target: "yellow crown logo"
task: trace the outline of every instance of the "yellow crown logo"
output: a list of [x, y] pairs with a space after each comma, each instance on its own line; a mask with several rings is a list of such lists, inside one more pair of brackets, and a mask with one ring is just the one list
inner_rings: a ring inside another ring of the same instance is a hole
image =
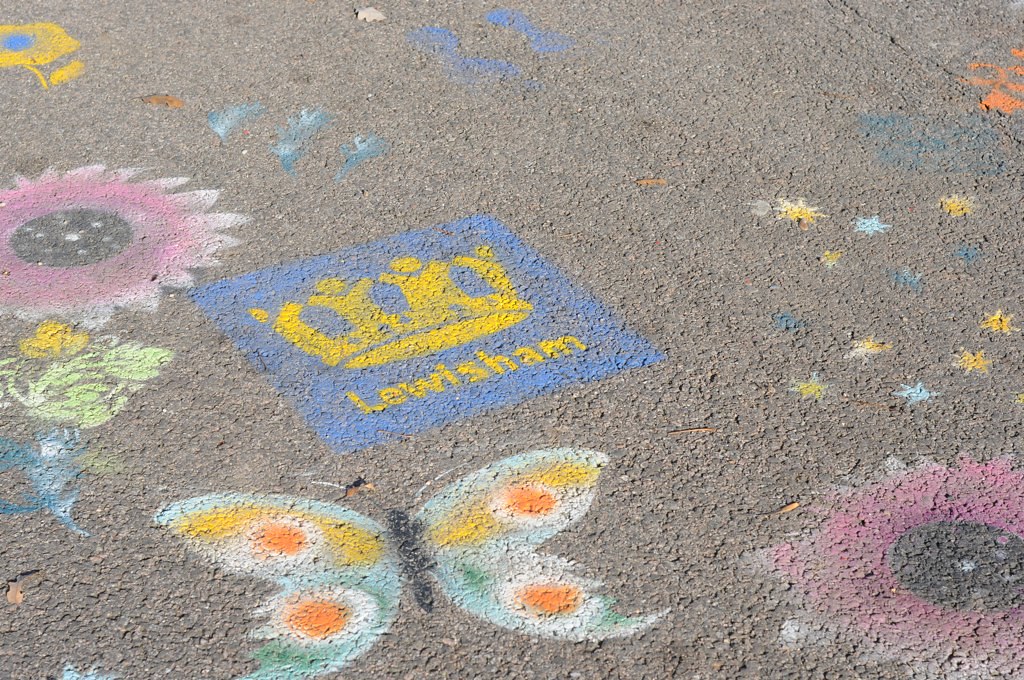
[[[363, 278], [352, 283], [335, 277], [320, 280], [306, 303], [288, 302], [283, 305], [273, 323], [273, 330], [308, 354], [319, 357], [328, 366], [344, 365], [349, 368], [369, 367], [432, 354], [508, 328], [526, 319], [534, 307], [519, 296], [504, 267], [497, 262], [490, 246], [479, 246], [474, 256], [458, 255], [451, 262], [429, 261], [425, 265], [415, 257], [399, 257], [389, 263], [389, 271], [375, 279]], [[302, 320], [301, 315], [306, 306], [330, 309], [350, 326], [349, 331], [332, 337]], [[407, 304], [407, 310], [387, 311], [374, 301], [371, 290], [379, 284], [391, 284], [399, 289]], [[452, 278], [452, 267], [468, 269], [492, 289], [492, 293], [476, 296], [466, 293]], [[261, 323], [270, 322], [270, 313], [261, 309], [250, 309], [250, 314]]]

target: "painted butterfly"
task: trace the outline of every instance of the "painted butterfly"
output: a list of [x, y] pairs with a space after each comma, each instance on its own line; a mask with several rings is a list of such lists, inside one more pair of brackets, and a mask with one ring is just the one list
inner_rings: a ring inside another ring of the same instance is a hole
[[155, 522], [188, 539], [194, 548], [230, 570], [275, 581], [282, 591], [258, 610], [271, 621], [254, 634], [268, 642], [254, 653], [261, 666], [247, 680], [300, 679], [338, 670], [368, 650], [396, 619], [403, 582], [410, 585], [418, 603], [429, 610], [433, 598], [425, 575], [430, 572], [453, 603], [479, 618], [520, 633], [579, 641], [625, 636], [647, 627], [663, 614], [629, 617], [613, 611], [614, 600], [596, 593], [601, 584], [572, 574], [573, 562], [536, 552], [538, 546], [585, 515], [593, 499], [597, 480], [608, 458], [600, 452], [561, 448], [526, 453], [496, 462], [446, 487], [413, 517], [394, 510], [388, 513], [387, 528], [353, 511], [327, 503], [276, 495], [219, 494], [194, 498], [167, 507], [156, 515]]

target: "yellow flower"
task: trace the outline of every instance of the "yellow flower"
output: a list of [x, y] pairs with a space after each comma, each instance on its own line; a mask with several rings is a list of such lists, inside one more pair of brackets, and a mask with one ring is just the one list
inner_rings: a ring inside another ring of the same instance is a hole
[[778, 199], [778, 205], [776, 209], [777, 219], [788, 219], [798, 224], [802, 229], [806, 230], [809, 223], [814, 223], [817, 218], [829, 216], [819, 211], [817, 207], [807, 205], [804, 198], [799, 198], [795, 201], [791, 201], [787, 199]]
[[834, 267], [838, 261], [845, 254], [841, 251], [825, 251], [819, 260], [828, 268]]
[[790, 391], [800, 395], [801, 399], [813, 398], [815, 400], [821, 400], [828, 385], [820, 381], [817, 373], [813, 373], [810, 379], [806, 381], [795, 381], [791, 384]]
[[54, 358], [76, 354], [86, 347], [89, 341], [88, 333], [77, 333], [71, 326], [53, 321], [47, 321], [40, 324], [33, 337], [23, 340], [19, 344], [19, 348], [24, 355], [31, 358]]
[[[33, 72], [39, 79], [44, 88], [48, 88], [46, 77], [35, 67], [50, 63], [79, 49], [80, 43], [65, 32], [60, 26], [50, 23], [37, 23], [21, 25], [0, 25], [0, 68], [23, 67]], [[71, 79], [64, 76], [63, 80]]]

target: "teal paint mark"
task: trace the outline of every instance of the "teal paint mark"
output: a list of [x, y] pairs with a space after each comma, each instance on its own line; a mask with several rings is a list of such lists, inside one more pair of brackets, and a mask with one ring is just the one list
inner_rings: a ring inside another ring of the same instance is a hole
[[79, 447], [80, 435], [76, 429], [52, 430], [47, 435], [37, 435], [37, 444], [22, 444], [6, 439], [0, 439], [0, 473], [14, 469], [21, 470], [32, 487], [32, 494], [25, 494], [21, 502], [15, 503], [0, 499], [0, 514], [20, 514], [38, 511], [48, 511], [70, 530], [82, 536], [89, 536], [89, 533], [77, 526], [71, 516], [72, 507], [79, 493], [76, 483], [82, 472], [75, 459], [84, 453], [84, 448]]
[[350, 144], [345, 144], [340, 147], [340, 153], [345, 156], [345, 163], [335, 176], [335, 181], [341, 181], [353, 170], [364, 161], [380, 157], [386, 154], [389, 148], [388, 141], [371, 133], [365, 137], [357, 135]]
[[236, 128], [265, 114], [267, 110], [258, 101], [231, 106], [221, 111], [209, 112], [208, 117], [208, 122], [210, 129], [219, 136], [222, 142], [226, 141], [228, 137]]
[[877, 215], [869, 218], [863, 217], [856, 218], [855, 222], [854, 231], [870, 235], [883, 234], [887, 232], [891, 227], [891, 225], [881, 222], [880, 217]]
[[489, 84], [520, 76], [521, 72], [520, 68], [510, 62], [492, 59], [464, 57], [458, 53], [459, 39], [454, 33], [447, 29], [436, 27], [423, 27], [407, 33], [407, 39], [417, 50], [437, 56], [447, 76], [457, 82], [468, 85]]
[[289, 117], [287, 128], [277, 127], [277, 133], [280, 140], [269, 148], [278, 157], [284, 170], [294, 176], [296, 172], [294, 166], [308, 151], [307, 146], [311, 139], [324, 127], [328, 125], [334, 120], [333, 116], [319, 108], [311, 111], [304, 109], [297, 115]]
[[777, 329], [786, 331], [792, 333], [807, 328], [807, 323], [799, 319], [787, 312], [780, 312], [773, 315], [773, 321], [774, 325]]
[[869, 114], [859, 116], [861, 134], [875, 149], [877, 159], [883, 164], [907, 170], [995, 175], [1004, 174], [1007, 170], [999, 136], [984, 117], [976, 114], [961, 116], [951, 120], [947, 117], [911, 116], [900, 114]]
[[966, 265], [970, 265], [983, 257], [983, 253], [980, 247], [966, 244], [962, 244], [954, 251], [953, 256], [963, 261]]
[[575, 41], [567, 35], [551, 31], [544, 31], [536, 28], [526, 15], [521, 12], [510, 9], [496, 9], [487, 14], [486, 18], [491, 24], [513, 30], [521, 34], [529, 40], [531, 49], [539, 53], [556, 53], [570, 49], [575, 45]]
[[917, 403], [929, 400], [931, 397], [941, 395], [941, 393], [929, 391], [922, 382], [919, 382], [913, 386], [901, 384], [902, 390], [894, 391], [893, 395], [906, 399], [908, 407]]

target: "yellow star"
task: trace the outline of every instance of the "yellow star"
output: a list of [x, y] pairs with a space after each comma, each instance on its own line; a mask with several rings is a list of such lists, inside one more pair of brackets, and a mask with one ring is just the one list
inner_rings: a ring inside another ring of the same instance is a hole
[[807, 224], [814, 223], [817, 218], [829, 216], [819, 211], [817, 207], [807, 205], [804, 198], [799, 198], [795, 201], [791, 201], [787, 199], [778, 199], [777, 215], [777, 219], [788, 219], [798, 224], [802, 230], [807, 230]]
[[811, 398], [818, 400], [822, 398], [828, 385], [819, 381], [818, 373], [812, 373], [811, 377], [808, 381], [800, 382], [794, 381], [790, 389], [791, 392], [798, 393], [802, 399]]
[[974, 353], [963, 351], [958, 364], [967, 373], [978, 372], [987, 374], [992, 361], [985, 358], [983, 350], [980, 350]]
[[853, 342], [853, 348], [850, 354], [851, 357], [861, 357], [866, 358], [872, 355], [878, 354], [884, 351], [892, 349], [893, 345], [890, 343], [884, 343], [876, 341], [870, 336], [867, 338]]
[[1007, 334], [1020, 329], [1012, 326], [1013, 315], [1004, 314], [1001, 310], [997, 310], [997, 312], [983, 320], [979, 327], [995, 332], [999, 332]]
[[825, 251], [819, 260], [828, 268], [834, 267], [837, 262], [844, 254], [842, 251]]
[[952, 195], [940, 198], [940, 207], [948, 214], [952, 216], [965, 216], [973, 212], [975, 206], [973, 198], [956, 195]]

